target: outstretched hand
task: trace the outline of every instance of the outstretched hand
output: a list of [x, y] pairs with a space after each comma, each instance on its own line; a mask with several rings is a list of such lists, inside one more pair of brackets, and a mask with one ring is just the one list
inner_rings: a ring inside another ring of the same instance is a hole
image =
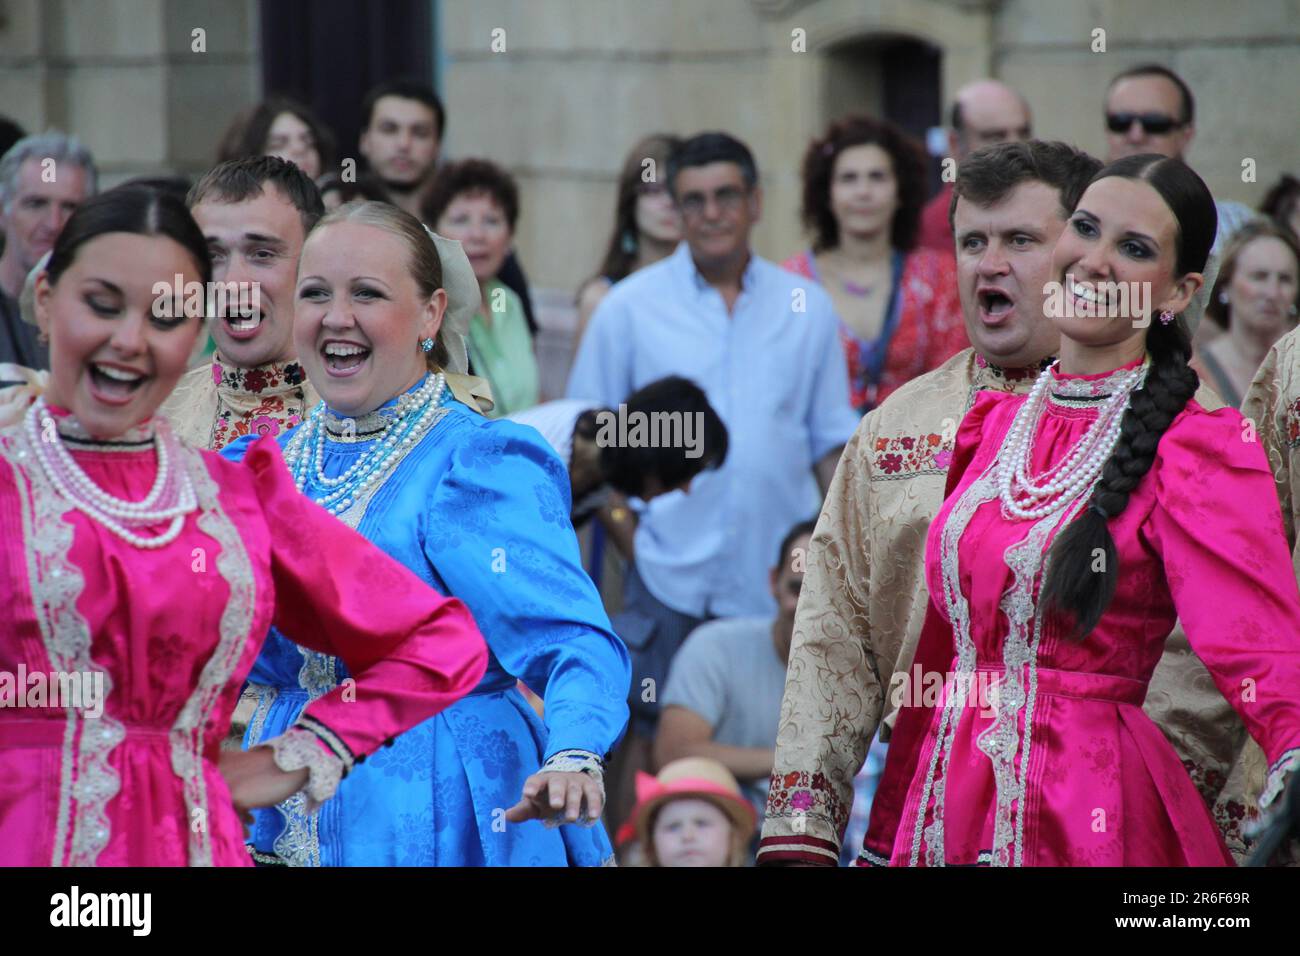
[[506, 812], [506, 821], [517, 823], [533, 819], [543, 819], [555, 825], [580, 822], [590, 825], [598, 820], [603, 809], [603, 795], [600, 783], [587, 773], [550, 771], [533, 774], [525, 781], [520, 801]]

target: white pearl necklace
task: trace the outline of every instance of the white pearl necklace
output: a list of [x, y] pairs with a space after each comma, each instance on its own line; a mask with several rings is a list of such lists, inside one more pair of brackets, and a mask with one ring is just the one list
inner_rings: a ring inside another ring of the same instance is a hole
[[[155, 428], [153, 438], [158, 472], [149, 494], [139, 502], [121, 499], [106, 492], [82, 469], [64, 443], [56, 428], [48, 429], [48, 436], [43, 434], [39, 423], [49, 420], [45, 400], [39, 397], [26, 412], [24, 423], [27, 438], [34, 450], [37, 461], [57, 492], [79, 510], [117, 536], [138, 549], [155, 549], [163, 547], [176, 539], [184, 526], [186, 515], [197, 509], [197, 500], [190, 476], [183, 466], [173, 468], [172, 460], [174, 441], [168, 433], [164, 439], [165, 425]], [[155, 525], [170, 519], [167, 531], [151, 536], [136, 534], [131, 528]]]
[[1044, 409], [1055, 363], [1040, 374], [1003, 441], [997, 461], [998, 489], [1004, 515], [1025, 520], [1035, 520], [1064, 510], [1098, 478], [1120, 437], [1122, 419], [1132, 392], [1144, 383], [1149, 363], [1145, 363], [1117, 378], [1112, 393], [1101, 407], [1098, 416], [1067, 458], [1040, 476], [1031, 477], [1034, 438]]
[[421, 437], [442, 403], [446, 390], [445, 375], [438, 373], [426, 377], [418, 388], [399, 397], [396, 412], [376, 437], [373, 445], [339, 476], [329, 477], [324, 474], [326, 427], [324, 402], [316, 406], [287, 445], [285, 456], [299, 492], [305, 492], [309, 475], [315, 486], [326, 490], [312, 498], [332, 514], [339, 517], [386, 476], [401, 455]]

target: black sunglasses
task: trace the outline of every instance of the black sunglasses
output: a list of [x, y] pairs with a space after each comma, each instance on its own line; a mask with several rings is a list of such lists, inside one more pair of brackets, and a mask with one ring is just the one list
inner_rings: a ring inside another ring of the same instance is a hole
[[1123, 112], [1121, 113], [1108, 113], [1106, 118], [1108, 129], [1114, 133], [1122, 133], [1128, 131], [1134, 121], [1140, 123], [1144, 132], [1149, 135], [1163, 135], [1185, 125], [1162, 113], [1135, 113]]

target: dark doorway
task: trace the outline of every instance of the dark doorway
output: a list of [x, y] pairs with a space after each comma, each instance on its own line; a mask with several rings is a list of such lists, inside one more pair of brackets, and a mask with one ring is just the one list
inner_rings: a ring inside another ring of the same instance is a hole
[[[896, 34], [871, 34], [835, 44], [827, 52], [828, 65], [823, 99], [826, 122], [850, 113], [863, 112], [893, 121], [924, 145], [930, 128], [942, 125], [941, 66], [943, 53], [939, 47], [914, 37]], [[931, 192], [939, 189], [940, 157], [930, 157]]]
[[434, 84], [434, 0], [262, 0], [260, 6], [263, 92], [290, 95], [308, 104], [336, 134], [340, 157], [356, 157], [361, 105], [366, 91], [382, 80], [402, 76], [419, 78]]

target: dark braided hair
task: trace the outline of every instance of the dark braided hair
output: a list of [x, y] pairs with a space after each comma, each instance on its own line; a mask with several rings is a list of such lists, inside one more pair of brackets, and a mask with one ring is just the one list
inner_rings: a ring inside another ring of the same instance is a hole
[[[1181, 314], [1170, 324], [1152, 321], [1145, 342], [1152, 361], [1143, 387], [1133, 392], [1122, 418], [1118, 442], [1103, 470], [1086, 509], [1059, 534], [1051, 549], [1041, 596], [1042, 605], [1054, 618], [1073, 621], [1075, 636], [1084, 638], [1102, 617], [1114, 594], [1119, 577], [1119, 560], [1107, 521], [1122, 514], [1130, 496], [1153, 465], [1159, 440], [1199, 386], [1198, 375], [1188, 366], [1192, 343]], [[1176, 277], [1203, 271], [1217, 231], [1217, 213], [1212, 195], [1200, 177], [1180, 160], [1149, 153], [1124, 158], [1103, 168], [1091, 182], [1111, 176], [1146, 181], [1158, 192], [1176, 219]], [[1104, 557], [1104, 570], [1094, 571], [1094, 556], [1099, 549]]]

